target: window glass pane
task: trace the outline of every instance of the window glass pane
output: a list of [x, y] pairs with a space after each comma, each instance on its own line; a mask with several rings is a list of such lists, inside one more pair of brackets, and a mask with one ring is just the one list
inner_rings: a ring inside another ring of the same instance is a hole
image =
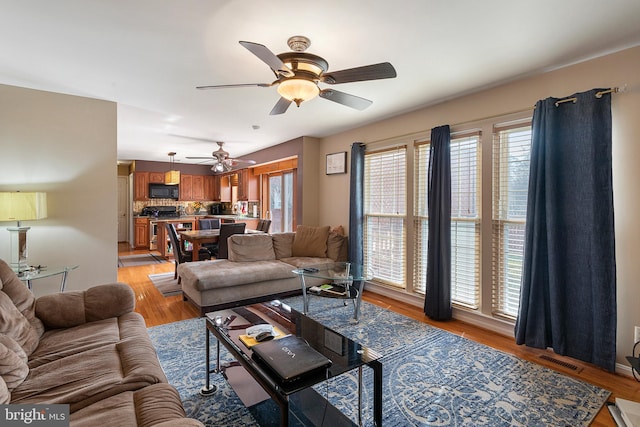
[[479, 307], [480, 283], [480, 255], [479, 174], [480, 170], [479, 151], [479, 133], [465, 137], [452, 139], [451, 144], [451, 191], [452, 195], [451, 218], [451, 283], [452, 301], [475, 309]]
[[406, 147], [399, 147], [395, 149], [365, 154], [364, 210], [365, 218], [364, 228], [365, 264], [365, 270], [372, 275], [373, 280], [396, 287], [405, 288], [405, 268], [406, 246], [405, 242], [406, 186]]
[[498, 128], [494, 131], [493, 205], [492, 232], [493, 236], [492, 289], [492, 312], [497, 315], [515, 319], [518, 312], [521, 278], [524, 253], [524, 241], [531, 141], [531, 128], [529, 124], [505, 129]]
[[414, 219], [413, 223], [414, 227], [413, 240], [414, 257], [413, 270], [413, 291], [424, 294], [426, 287], [426, 274], [428, 239], [428, 172], [430, 153], [430, 143], [415, 145], [414, 154]]

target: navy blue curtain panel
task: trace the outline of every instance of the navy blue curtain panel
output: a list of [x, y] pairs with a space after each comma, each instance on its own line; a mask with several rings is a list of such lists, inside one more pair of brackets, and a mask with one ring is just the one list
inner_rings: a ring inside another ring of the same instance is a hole
[[450, 148], [450, 127], [446, 125], [431, 129], [428, 187], [428, 241], [426, 286], [424, 310], [426, 315], [435, 320], [450, 320], [452, 316], [451, 295], [451, 171]]
[[610, 371], [615, 371], [616, 329], [616, 279], [612, 177], [611, 101], [609, 93], [596, 98], [597, 89], [573, 95], [575, 102], [560, 102], [556, 97], [538, 101], [534, 112], [523, 271], [519, 313], [515, 329], [516, 343], [538, 348], [552, 348], [556, 353], [592, 363]]
[[353, 143], [351, 149], [350, 188], [349, 234], [349, 241], [348, 252], [349, 260], [352, 264], [352, 272], [354, 276], [362, 275], [361, 267], [363, 266], [364, 258], [363, 238], [364, 232], [364, 161], [365, 145], [361, 143]]

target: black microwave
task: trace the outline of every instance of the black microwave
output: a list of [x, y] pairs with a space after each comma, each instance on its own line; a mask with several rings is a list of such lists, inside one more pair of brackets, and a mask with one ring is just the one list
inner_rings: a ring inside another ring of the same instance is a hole
[[153, 183], [149, 183], [149, 198], [156, 199], [170, 199], [179, 200], [179, 185], [169, 185]]

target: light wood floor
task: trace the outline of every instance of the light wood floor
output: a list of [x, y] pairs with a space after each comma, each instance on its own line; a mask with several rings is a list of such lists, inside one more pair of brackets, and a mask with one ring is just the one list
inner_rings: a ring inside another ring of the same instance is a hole
[[[430, 324], [453, 333], [527, 360], [612, 391], [611, 401], [618, 397], [640, 402], [640, 383], [631, 378], [609, 373], [593, 365], [565, 357], [555, 355], [553, 352], [528, 348], [516, 345], [513, 339], [457, 320], [446, 322], [434, 322], [427, 318], [419, 307], [412, 306], [369, 292], [364, 292], [363, 300], [402, 314], [419, 321]], [[163, 297], [148, 278], [149, 274], [175, 271], [173, 263], [168, 263], [118, 268], [118, 280], [131, 286], [137, 296], [136, 309], [145, 319], [148, 327], [198, 317], [198, 311], [188, 303], [183, 301], [181, 296]], [[604, 406], [597, 416], [592, 426], [602, 426], [615, 427], [615, 423]], [[128, 244], [119, 244], [119, 255], [124, 255], [147, 252], [130, 250]], [[541, 358], [541, 356], [550, 356], [557, 360], [578, 367], [575, 370]]]

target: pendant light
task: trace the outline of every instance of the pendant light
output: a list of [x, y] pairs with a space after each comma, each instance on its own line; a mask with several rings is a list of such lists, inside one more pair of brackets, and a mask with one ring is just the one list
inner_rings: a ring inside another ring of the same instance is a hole
[[165, 177], [164, 182], [167, 185], [178, 185], [180, 182], [180, 171], [174, 169], [174, 156], [177, 154], [174, 152], [169, 152], [168, 154], [170, 157], [170, 170], [165, 173]]

